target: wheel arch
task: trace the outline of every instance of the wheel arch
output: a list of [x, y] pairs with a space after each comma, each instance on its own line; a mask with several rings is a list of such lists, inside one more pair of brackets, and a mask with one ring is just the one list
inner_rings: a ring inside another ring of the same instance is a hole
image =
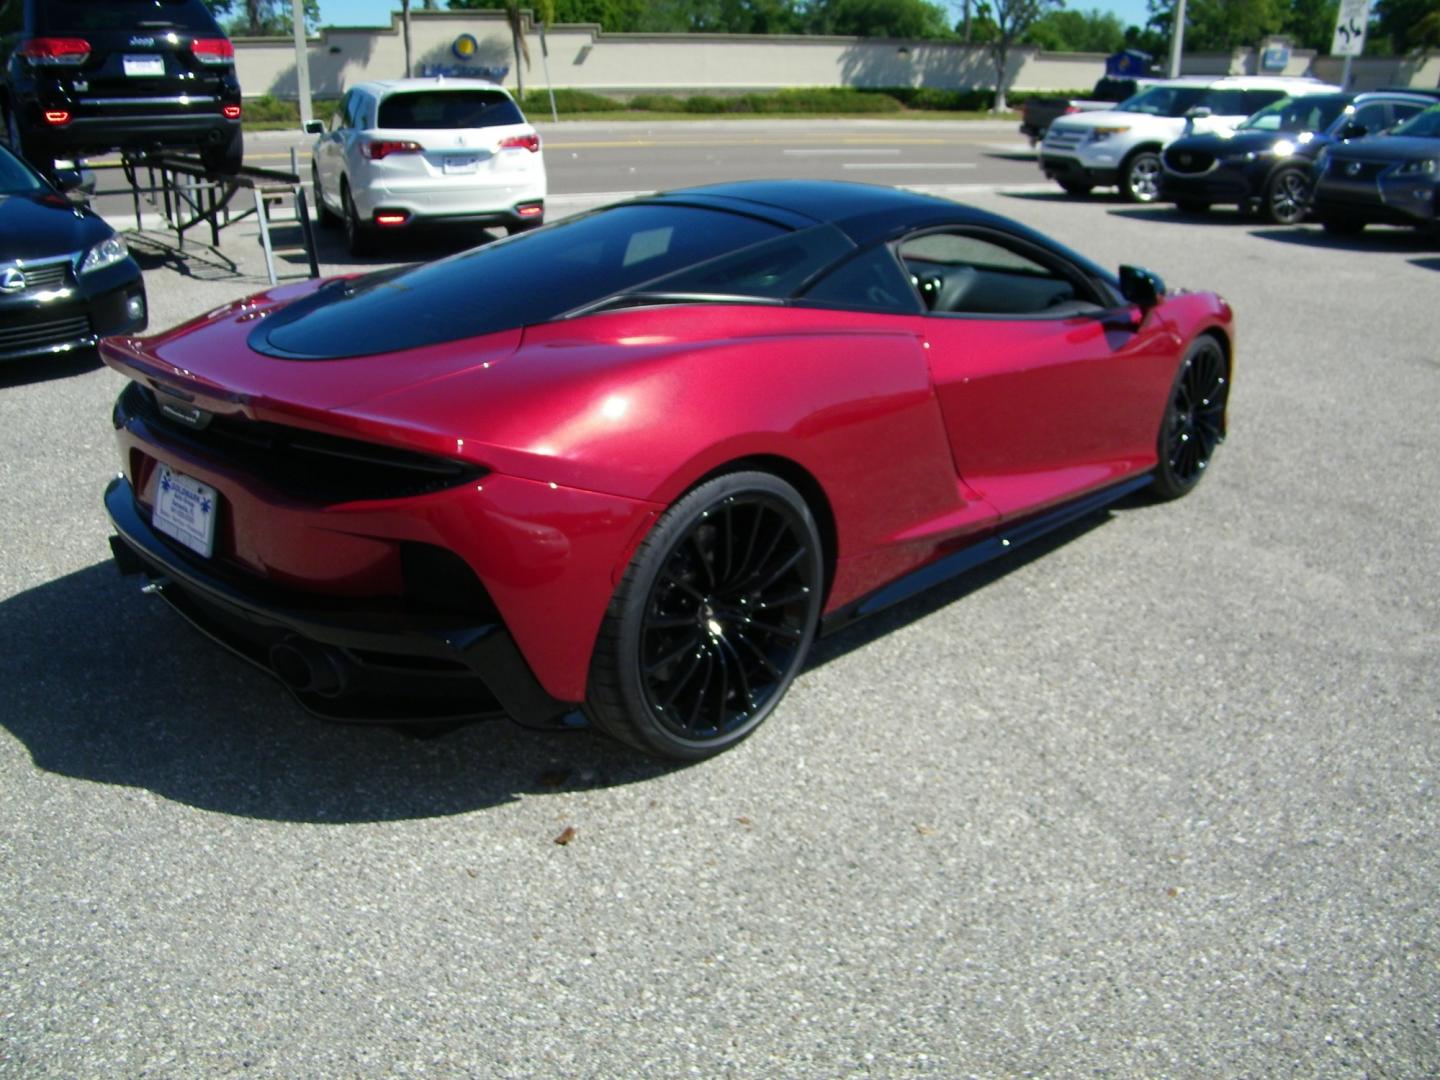
[[[688, 484], [671, 503], [677, 502], [696, 488], [720, 476], [747, 471], [765, 472], [776, 476], [793, 486], [804, 500], [815, 521], [822, 545], [822, 563], [824, 574], [823, 608], [834, 582], [839, 547], [837, 522], [831, 502], [823, 486], [811, 471], [791, 458], [776, 454], [760, 453], [734, 458], [714, 467]], [[626, 558], [626, 564], [645, 537], [640, 536]]]

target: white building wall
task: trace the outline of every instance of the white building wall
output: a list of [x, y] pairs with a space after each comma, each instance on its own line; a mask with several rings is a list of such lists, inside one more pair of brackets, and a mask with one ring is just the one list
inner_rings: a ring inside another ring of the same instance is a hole
[[[595, 25], [558, 25], [546, 31], [551, 85], [622, 96], [640, 93], [737, 92], [807, 86], [993, 88], [994, 67], [985, 49], [948, 43], [813, 36], [606, 34]], [[308, 43], [312, 94], [334, 97], [356, 82], [404, 75], [404, 50], [398, 9], [387, 28], [329, 28]], [[472, 34], [480, 47], [465, 64], [511, 68], [503, 83], [515, 90], [517, 81], [509, 28], [499, 11], [412, 12], [413, 65], [460, 65], [450, 48], [462, 34]], [[1089, 87], [1104, 73], [1102, 54], [1045, 53], [1027, 47], [1014, 51], [1010, 64], [1012, 90], [1069, 90]], [[245, 96], [296, 96], [294, 43], [289, 39], [235, 39], [237, 68]], [[1414, 60], [1360, 60], [1355, 66], [1356, 85], [1435, 85], [1440, 78], [1440, 55]], [[1231, 54], [1186, 55], [1185, 74], [1253, 72], [1255, 50], [1241, 49]], [[1334, 82], [1341, 62], [1295, 49], [1285, 74], [1317, 74]], [[527, 17], [525, 37], [531, 62], [522, 74], [527, 89], [546, 85], [539, 32]]]

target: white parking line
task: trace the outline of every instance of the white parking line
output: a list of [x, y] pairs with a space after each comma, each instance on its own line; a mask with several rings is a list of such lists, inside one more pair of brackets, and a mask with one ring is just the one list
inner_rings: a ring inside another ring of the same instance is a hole
[[895, 156], [903, 152], [898, 148], [886, 148], [864, 149], [850, 147], [851, 148], [786, 148], [781, 152], [786, 155], [797, 156], [843, 156], [884, 155]]
[[915, 169], [960, 170], [973, 169], [977, 167], [975, 163], [935, 163], [885, 162], [846, 162], [841, 165], [842, 169], [852, 170], [867, 169]]

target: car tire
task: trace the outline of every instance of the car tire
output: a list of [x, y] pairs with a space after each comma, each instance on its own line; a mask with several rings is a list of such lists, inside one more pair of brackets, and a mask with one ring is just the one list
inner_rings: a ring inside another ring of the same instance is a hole
[[1122, 165], [1120, 189], [1126, 201], [1137, 203], [1153, 203], [1159, 198], [1159, 180], [1162, 168], [1159, 154], [1155, 151], [1142, 149], [1131, 154]]
[[818, 625], [824, 575], [821, 544], [815, 520], [803, 497], [789, 483], [769, 473], [746, 471], [726, 474], [699, 485], [670, 507], [638, 548], [614, 594], [601, 625], [591, 663], [585, 712], [597, 729], [655, 757], [675, 761], [695, 761], [715, 755], [746, 738], [771, 714], [802, 666]]
[[1333, 235], [1352, 236], [1362, 233], [1367, 223], [1346, 218], [1334, 217], [1327, 217], [1322, 220], [1322, 226], [1325, 232]]
[[317, 167], [312, 161], [312, 188], [316, 223], [323, 228], [334, 228], [340, 224], [340, 218], [329, 208], [324, 199]]
[[1207, 334], [1196, 339], [1187, 349], [1174, 381], [1161, 423], [1157, 443], [1158, 462], [1153, 490], [1159, 498], [1167, 500], [1181, 497], [1193, 489], [1203, 477], [1219, 445], [1224, 441], [1229, 384], [1229, 367], [1224, 348], [1215, 337]]
[[363, 256], [371, 254], [375, 246], [371, 229], [361, 222], [347, 180], [341, 179], [341, 198], [344, 215], [343, 219], [348, 248], [352, 255]]
[[206, 170], [213, 175], [232, 176], [239, 172], [243, 164], [244, 153], [243, 142], [243, 130], [236, 127], [227, 143], [214, 146], [203, 146], [200, 151], [200, 156]]
[[1306, 168], [1294, 165], [1287, 165], [1275, 170], [1267, 180], [1261, 204], [1261, 213], [1265, 220], [1275, 225], [1296, 225], [1301, 223], [1309, 213], [1310, 186]]
[[1078, 197], [1088, 196], [1092, 190], [1093, 185], [1084, 181], [1062, 180], [1058, 183], [1067, 195]]
[[1177, 199], [1176, 202], [1177, 209], [1181, 212], [1187, 214], [1204, 214], [1209, 212], [1210, 204], [1206, 200], [1188, 199]]

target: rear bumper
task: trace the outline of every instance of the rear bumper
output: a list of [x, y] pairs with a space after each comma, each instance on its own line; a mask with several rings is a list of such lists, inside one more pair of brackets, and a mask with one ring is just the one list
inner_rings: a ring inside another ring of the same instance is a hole
[[123, 574], [142, 574], [155, 584], [157, 593], [203, 633], [281, 681], [305, 709], [324, 718], [354, 722], [398, 722], [507, 716], [531, 726], [548, 726], [574, 706], [553, 698], [541, 687], [506, 628], [496, 621], [475, 622], [454, 616], [366, 608], [344, 603], [325, 603], [256, 582], [243, 583], [197, 563], [151, 527], [125, 478], [117, 478], [106, 488], [105, 505], [117, 534], [110, 541], [117, 566]]
[[520, 174], [510, 181], [461, 188], [452, 183], [439, 182], [431, 186], [420, 184], [375, 184], [352, 189], [357, 211], [364, 219], [371, 219], [379, 211], [399, 211], [407, 215], [410, 221], [469, 222], [492, 224], [518, 224], [525, 220], [518, 212], [518, 206], [543, 204], [546, 194], [544, 178]]

